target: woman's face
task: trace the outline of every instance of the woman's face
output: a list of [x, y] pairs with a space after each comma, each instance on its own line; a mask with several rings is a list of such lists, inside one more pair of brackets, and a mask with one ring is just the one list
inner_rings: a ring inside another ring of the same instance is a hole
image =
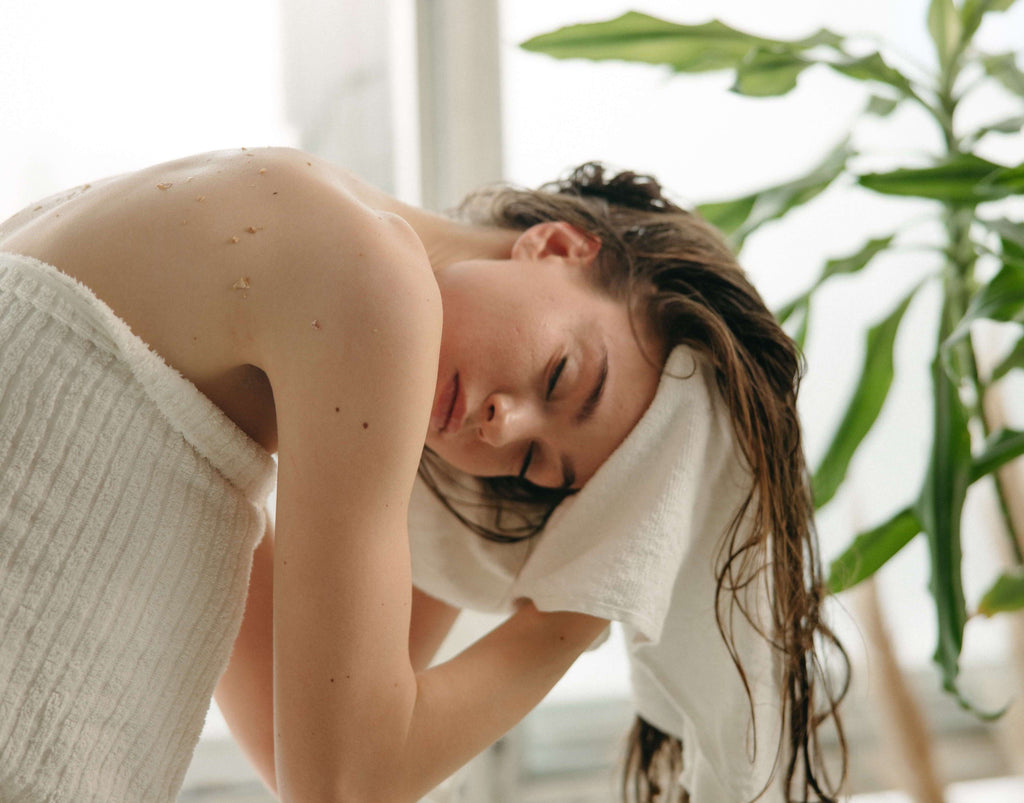
[[650, 359], [657, 363], [662, 348], [646, 334], [639, 345], [632, 331], [625, 303], [606, 298], [587, 283], [586, 275], [596, 249], [588, 257], [551, 242], [541, 249], [514, 248], [511, 260], [474, 260], [454, 263], [436, 272], [443, 305], [443, 324], [438, 377], [426, 444], [456, 469], [478, 476], [523, 476], [535, 485], [581, 487], [624, 439], [652, 402], [660, 377], [660, 368], [653, 367], [641, 351], [641, 343]]

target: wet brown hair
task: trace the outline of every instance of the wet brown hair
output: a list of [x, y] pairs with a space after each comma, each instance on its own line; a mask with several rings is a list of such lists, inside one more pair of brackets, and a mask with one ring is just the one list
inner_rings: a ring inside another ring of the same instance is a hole
[[[813, 523], [813, 508], [795, 401], [804, 365], [798, 348], [780, 326], [738, 264], [721, 234], [698, 216], [667, 199], [655, 178], [630, 172], [611, 173], [600, 163], [590, 162], [535, 191], [499, 185], [472, 194], [458, 212], [470, 222], [519, 230], [547, 221], [565, 221], [602, 243], [592, 280], [603, 292], [626, 301], [665, 345], [662, 362], [676, 345], [684, 344], [703, 355], [714, 368], [718, 392], [728, 409], [736, 439], [753, 483], [720, 545], [715, 602], [718, 627], [753, 703], [742, 659], [735, 646], [731, 624], [738, 612], [774, 647], [782, 667], [781, 703], [783, 714], [775, 770], [782, 769], [790, 799], [833, 801], [846, 776], [846, 746], [837, 709], [849, 683], [849, 660], [821, 613], [825, 592]], [[448, 508], [472, 530], [492, 540], [513, 541], [537, 534], [569, 489], [543, 489], [516, 478], [480, 479], [470, 488], [429, 452], [421, 463], [421, 476]], [[629, 740], [622, 782], [623, 799], [640, 803], [675, 803], [688, 799], [677, 780], [682, 766], [682, 741], [638, 718]], [[842, 761], [838, 779], [828, 777], [818, 735], [829, 721], [838, 739]], [[743, 590], [763, 579], [766, 571], [770, 588], [770, 620], [762, 625]], [[465, 512], [467, 504], [491, 511], [488, 526]], [[823, 658], [835, 655], [839, 666], [837, 684]]]

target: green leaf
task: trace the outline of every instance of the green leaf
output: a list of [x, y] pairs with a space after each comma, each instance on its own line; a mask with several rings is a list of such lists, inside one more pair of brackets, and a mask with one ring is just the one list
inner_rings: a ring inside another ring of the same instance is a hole
[[733, 239], [739, 249], [747, 237], [765, 223], [782, 217], [793, 209], [809, 201], [825, 190], [843, 171], [849, 158], [854, 153], [846, 139], [837, 145], [823, 160], [803, 176], [791, 181], [759, 192], [751, 214], [741, 227], [734, 232]]
[[855, 253], [845, 257], [829, 260], [826, 264], [822, 274], [807, 291], [777, 310], [775, 314], [779, 323], [785, 323], [796, 313], [800, 313], [800, 319], [794, 332], [793, 337], [802, 350], [805, 346], [810, 315], [810, 302], [812, 293], [825, 281], [833, 275], [853, 273], [861, 270], [879, 253], [887, 248], [896, 236], [895, 235], [871, 240]]
[[912, 97], [914, 93], [911, 83], [902, 73], [888, 64], [879, 53], [875, 52], [863, 57], [836, 62], [825, 62], [833, 69], [849, 77], [864, 81], [877, 81], [894, 87], [907, 97]]
[[622, 60], [666, 65], [679, 72], [697, 72], [735, 68], [751, 49], [760, 47], [804, 50], [820, 45], [839, 45], [843, 38], [824, 29], [802, 40], [776, 40], [749, 34], [730, 27], [716, 20], [698, 25], [677, 24], [641, 13], [630, 11], [612, 20], [571, 25], [531, 38], [520, 46], [529, 51], [540, 52], [558, 58], [585, 58], [593, 60]]
[[775, 312], [775, 316], [780, 324], [784, 323], [796, 312], [804, 308], [808, 300], [809, 293], [804, 293], [786, 304]]
[[965, 141], [965, 146], [968, 145], [972, 146], [991, 133], [1018, 134], [1024, 127], [1024, 116], [1014, 116], [985, 125], [970, 134]]
[[1012, 224], [1013, 228], [1002, 226], [1000, 233], [1001, 251], [1003, 261], [1015, 264], [1019, 266], [1024, 266], [1024, 228], [1019, 224]]
[[1016, 567], [998, 577], [992, 586], [983, 596], [979, 603], [978, 609], [981, 614], [990, 617], [996, 613], [1013, 611], [1024, 608], [1024, 567]]
[[1003, 167], [983, 180], [979, 186], [979, 190], [983, 196], [999, 198], [1016, 195], [1024, 191], [1024, 164], [1013, 167]]
[[1024, 224], [1006, 219], [983, 219], [979, 218], [979, 222], [994, 232], [1000, 235], [1002, 247], [1003, 256], [1012, 258], [1016, 257], [1018, 261], [1024, 261]]
[[805, 348], [811, 312], [810, 306], [811, 302], [809, 295], [805, 300], [805, 302], [802, 307], [802, 312], [799, 324], [793, 335], [793, 339], [802, 352]]
[[741, 249], [745, 238], [766, 222], [780, 218], [794, 208], [810, 200], [828, 187], [843, 171], [849, 158], [853, 153], [848, 140], [843, 140], [818, 164], [805, 175], [785, 183], [764, 189], [738, 199], [699, 205], [698, 210], [707, 220], [730, 236], [731, 243], [737, 251]]
[[887, 521], [857, 536], [844, 552], [830, 564], [827, 586], [830, 593], [837, 593], [852, 587], [873, 574], [913, 539], [922, 529], [915, 512], [909, 507], [900, 511]]
[[735, 82], [730, 90], [738, 94], [758, 97], [777, 96], [786, 94], [796, 86], [798, 77], [802, 71], [813, 63], [791, 50], [758, 48], [751, 49], [737, 67]]
[[[909, 507], [900, 511], [887, 521], [857, 536], [843, 552], [830, 565], [827, 584], [830, 591], [834, 593], [848, 589], [870, 576], [903, 548], [922, 529], [920, 519], [913, 508]], [[980, 454], [972, 459], [967, 482], [971, 484], [1024, 453], [1024, 432], [1013, 430], [1000, 430], [990, 436]]]
[[[843, 552], [830, 565], [827, 584], [830, 591], [834, 593], [848, 589], [870, 576], [895, 555], [921, 530], [921, 523], [913, 508], [908, 507], [900, 511], [887, 521], [857, 536]], [[1024, 432], [1013, 430], [999, 430], [991, 435], [980, 453], [972, 459], [968, 482], [973, 483], [1015, 458], [1024, 454]]]
[[853, 456], [862, 441], [874, 424], [883, 406], [893, 379], [893, 347], [898, 328], [904, 314], [920, 285], [917, 285], [886, 318], [868, 331], [866, 351], [860, 378], [843, 417], [814, 475], [812, 484], [815, 508], [820, 508], [832, 499], [844, 479]]
[[[935, 602], [938, 621], [938, 643], [934, 657], [941, 670], [944, 688], [955, 695], [963, 705], [969, 705], [957, 689], [958, 661], [961, 650], [966, 614], [961, 575], [961, 516], [972, 464], [966, 414], [955, 386], [944, 369], [941, 358], [937, 355], [932, 365], [934, 407], [932, 452], [926, 477], [915, 511], [927, 536], [931, 566], [930, 591]], [[948, 327], [948, 312], [944, 310], [940, 344]]]
[[995, 321], [1024, 323], [1024, 267], [1011, 263], [1006, 263], [1000, 271], [973, 298], [966, 315], [974, 319], [984, 318]]
[[887, 173], [865, 174], [858, 177], [858, 182], [866, 188], [885, 194], [923, 197], [947, 202], [971, 205], [1016, 194], [1024, 184], [1024, 171], [1020, 168], [1007, 168], [971, 154], [964, 154], [932, 167], [915, 169], [900, 169]]
[[872, 95], [865, 110], [865, 113], [881, 117], [886, 117], [899, 105], [900, 99], [889, 98], [878, 95]]
[[890, 235], [883, 238], [872, 239], [856, 252], [846, 257], [829, 260], [826, 264], [823, 273], [817, 283], [819, 285], [832, 276], [839, 274], [848, 274], [860, 271], [880, 253], [889, 248], [896, 235]]
[[724, 233], [728, 235], [735, 231], [748, 219], [759, 196], [758, 192], [737, 199], [704, 204], [697, 207], [699, 213], [710, 223]]
[[1012, 93], [1024, 97], [1024, 73], [1016, 65], [1016, 55], [1013, 51], [1003, 54], [991, 55], [982, 57], [981, 62], [987, 74], [1001, 83]]
[[1000, 243], [1000, 257], [1004, 265], [1008, 264], [1024, 269], [1024, 224], [1006, 219], [991, 219], [975, 218], [989, 229], [999, 235]]
[[964, 41], [969, 41], [976, 32], [981, 23], [984, 14], [990, 11], [1006, 11], [1014, 4], [1015, 0], [964, 0], [960, 13]]
[[965, 314], [943, 346], [946, 350], [967, 335], [971, 324], [981, 318], [999, 322], [1011, 322], [1024, 323], [1024, 267], [1010, 262], [1004, 262], [1002, 269], [985, 285], [975, 294]]
[[1000, 429], [990, 435], [980, 453], [972, 459], [969, 477], [971, 483], [992, 472], [1014, 459], [1024, 454], [1024, 431], [1008, 429]]
[[792, 335], [793, 339], [802, 351], [805, 347], [810, 315], [810, 291], [795, 299], [776, 311], [776, 317], [780, 324], [784, 324], [797, 314], [797, 323]]
[[990, 381], [995, 382], [1003, 377], [1012, 370], [1024, 368], [1024, 338], [1020, 338], [1017, 342], [1013, 349], [996, 365], [991, 374]]
[[940, 65], [945, 66], [951, 62], [960, 42], [963, 29], [959, 16], [952, 0], [931, 0], [928, 12], [927, 21], [928, 29], [934, 42]]

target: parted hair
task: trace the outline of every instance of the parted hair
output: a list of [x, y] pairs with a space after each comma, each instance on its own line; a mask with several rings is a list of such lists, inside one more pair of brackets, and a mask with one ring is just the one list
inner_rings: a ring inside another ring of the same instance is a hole
[[[605, 294], [626, 301], [632, 315], [639, 315], [665, 346], [661, 364], [675, 346], [684, 344], [702, 354], [713, 365], [717, 388], [729, 412], [735, 437], [752, 481], [749, 490], [721, 543], [716, 571], [715, 611], [719, 630], [753, 703], [742, 658], [735, 646], [731, 623], [742, 614], [771, 645], [783, 670], [779, 701], [783, 712], [773, 774], [783, 772], [788, 799], [834, 801], [846, 776], [846, 745], [837, 707], [849, 684], [849, 661], [840, 643], [821, 615], [825, 592], [813, 521], [813, 506], [795, 401], [804, 366], [800, 351], [763, 302], [720, 233], [699, 216], [668, 199], [655, 178], [627, 171], [615, 173], [593, 161], [534, 191], [499, 184], [469, 195], [455, 214], [469, 222], [520, 230], [546, 221], [564, 221], [601, 242], [592, 281]], [[428, 450], [419, 473], [448, 509], [478, 534], [497, 541], [515, 541], [535, 535], [571, 489], [543, 489], [514, 477], [482, 479], [459, 500], [452, 488], [468, 489]], [[638, 717], [628, 741], [621, 787], [623, 799], [631, 803], [675, 803], [689, 799], [678, 783], [683, 755], [679, 734], [666, 734]], [[837, 737], [842, 761], [836, 774], [826, 768], [819, 735], [829, 726]], [[754, 614], [744, 590], [759, 582], [770, 591], [768, 622]], [[467, 511], [469, 505], [483, 506], [493, 514], [485, 525]]]

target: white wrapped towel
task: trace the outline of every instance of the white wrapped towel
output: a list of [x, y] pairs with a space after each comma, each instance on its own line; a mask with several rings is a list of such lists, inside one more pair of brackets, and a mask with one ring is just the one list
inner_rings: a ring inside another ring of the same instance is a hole
[[216, 682], [226, 664], [243, 612], [253, 548], [265, 530], [265, 497], [274, 484], [275, 462], [190, 383], [171, 368], [85, 287], [38, 260], [0, 252], [0, 801], [173, 801], [182, 782]]

